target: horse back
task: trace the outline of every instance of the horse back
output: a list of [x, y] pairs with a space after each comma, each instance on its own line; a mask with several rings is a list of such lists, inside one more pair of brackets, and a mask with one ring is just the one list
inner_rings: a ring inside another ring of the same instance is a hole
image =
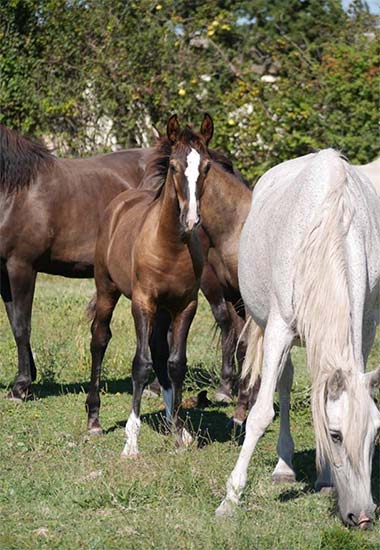
[[118, 194], [128, 188], [128, 183], [109, 168], [102, 168], [88, 158], [80, 161], [68, 159], [56, 159], [53, 164], [39, 171], [33, 182], [18, 191], [7, 196], [1, 194], [0, 201], [2, 205], [0, 220], [0, 254], [5, 259], [12, 253], [33, 264], [38, 271], [73, 276], [92, 276], [96, 237], [101, 219], [108, 203]]
[[[257, 311], [256, 320], [264, 325], [274, 300], [278, 304], [283, 318], [290, 321], [294, 315], [294, 286], [296, 267], [299, 263], [300, 255], [308, 252], [304, 250], [305, 239], [325, 220], [330, 219], [325, 215], [326, 209], [333, 208], [335, 200], [337, 217], [341, 218], [341, 231], [357, 250], [362, 250], [364, 256], [368, 257], [364, 248], [371, 232], [377, 234], [378, 231], [370, 231], [370, 224], [378, 225], [374, 211], [378, 206], [370, 205], [375, 194], [360, 183], [351, 179], [349, 166], [335, 151], [326, 150], [321, 152], [283, 163], [268, 171], [259, 182], [253, 194], [251, 210], [243, 229], [239, 252], [239, 279], [244, 299], [249, 302], [248, 307]], [[326, 238], [333, 240], [326, 227]]]

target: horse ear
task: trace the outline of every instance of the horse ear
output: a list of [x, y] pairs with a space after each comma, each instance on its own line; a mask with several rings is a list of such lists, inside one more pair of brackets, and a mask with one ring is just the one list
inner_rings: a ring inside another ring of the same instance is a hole
[[328, 395], [330, 399], [335, 400], [339, 399], [343, 392], [346, 388], [346, 383], [344, 375], [341, 368], [335, 370], [333, 374], [329, 378], [327, 384]]
[[152, 131], [155, 139], [158, 140], [162, 137], [160, 132], [156, 126], [154, 125], [152, 125]]
[[201, 127], [200, 132], [203, 137], [205, 139], [207, 146], [210, 141], [213, 135], [214, 128], [213, 121], [211, 117], [208, 113], [205, 113], [203, 121]]
[[366, 383], [371, 395], [373, 395], [379, 390], [380, 386], [380, 369], [377, 369], [373, 371], [365, 374]]
[[169, 118], [167, 125], [167, 136], [169, 140], [173, 143], [177, 141], [179, 134], [180, 127], [179, 126], [178, 119], [176, 113]]

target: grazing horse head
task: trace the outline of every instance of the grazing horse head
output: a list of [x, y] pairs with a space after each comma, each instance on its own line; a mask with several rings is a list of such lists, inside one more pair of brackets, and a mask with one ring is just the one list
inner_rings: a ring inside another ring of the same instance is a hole
[[380, 415], [372, 396], [374, 391], [380, 386], [380, 371], [374, 371], [366, 374], [354, 372], [346, 372], [338, 368], [330, 374], [325, 383], [325, 429], [320, 432], [324, 454], [321, 458], [331, 464], [333, 476], [337, 490], [339, 511], [345, 524], [352, 526], [367, 527], [371, 522], [371, 518], [375, 507], [371, 495], [371, 469], [375, 436], [380, 427]]
[[169, 168], [167, 177], [173, 184], [177, 198], [180, 212], [179, 219], [183, 232], [187, 234], [200, 225], [199, 200], [202, 190], [202, 186], [211, 164], [211, 158], [208, 149], [208, 145], [213, 133], [213, 122], [209, 115], [205, 114], [199, 134], [195, 132], [188, 126], [180, 130], [176, 114], [170, 117], [167, 124], [167, 137], [171, 145], [171, 152], [169, 160]]

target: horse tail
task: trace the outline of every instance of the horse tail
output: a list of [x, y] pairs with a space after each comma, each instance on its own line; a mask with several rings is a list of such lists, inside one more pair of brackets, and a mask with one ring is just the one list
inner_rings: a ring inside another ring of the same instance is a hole
[[93, 321], [95, 317], [96, 309], [97, 296], [96, 291], [88, 304], [87, 303], [86, 310], [86, 316], [88, 320], [89, 321]]
[[249, 376], [248, 389], [252, 388], [255, 384], [260, 375], [263, 362], [263, 350], [264, 330], [258, 325], [254, 321], [249, 315], [239, 339], [239, 343], [242, 336], [247, 329], [247, 339], [248, 343], [245, 357], [242, 368], [241, 379], [244, 380]]

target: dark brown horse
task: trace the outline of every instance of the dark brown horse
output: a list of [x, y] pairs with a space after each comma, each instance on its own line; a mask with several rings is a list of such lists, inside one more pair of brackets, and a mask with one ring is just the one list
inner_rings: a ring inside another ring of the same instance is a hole
[[[212, 162], [210, 169], [204, 184], [201, 205], [202, 228], [207, 235], [209, 242], [208, 263], [222, 290], [223, 296], [228, 308], [225, 355], [231, 357], [224, 375], [222, 370], [222, 391], [224, 379], [230, 385], [232, 378], [233, 355], [236, 351], [240, 367], [246, 351], [246, 342], [243, 334], [237, 347], [240, 335], [244, 325], [245, 313], [239, 289], [237, 263], [238, 265], [238, 249], [241, 231], [251, 206], [252, 193], [246, 184], [227, 167], [221, 163]], [[240, 425], [244, 420], [247, 410], [253, 403], [256, 397], [258, 389], [258, 383], [251, 391], [247, 390], [245, 382], [240, 380], [239, 385], [238, 401], [234, 414], [234, 421]]]
[[[202, 188], [201, 207], [202, 230], [205, 234], [208, 252], [202, 276], [201, 287], [209, 301], [222, 332], [223, 361], [221, 386], [218, 391], [223, 399], [231, 396], [232, 384], [237, 377], [234, 371], [234, 357], [239, 336], [244, 324], [245, 313], [239, 290], [237, 267], [240, 233], [251, 206], [252, 192], [240, 176], [234, 172], [231, 163], [222, 155], [210, 150], [211, 160], [210, 168]], [[242, 423], [249, 407], [255, 399], [257, 388], [250, 392], [246, 390], [244, 383], [240, 383], [237, 407], [234, 414], [234, 420], [238, 423]], [[245, 342], [243, 337], [237, 350], [238, 362], [241, 363], [245, 353]], [[145, 183], [149, 189], [154, 185], [147, 179]], [[156, 179], [156, 184], [160, 182]]]
[[[223, 236], [229, 234], [228, 245], [224, 244], [223, 250], [224, 260], [220, 261], [220, 253], [211, 243], [203, 228], [200, 235], [204, 248], [210, 248], [209, 253], [205, 259], [201, 282], [201, 289], [209, 303], [217, 324], [221, 331], [222, 357], [221, 382], [215, 394], [215, 401], [230, 402], [232, 398], [232, 391], [238, 380], [241, 364], [245, 354], [245, 346], [243, 340], [237, 351], [238, 338], [244, 324], [245, 313], [238, 287], [237, 276], [237, 247], [241, 227], [245, 220], [251, 200], [251, 192], [247, 183], [238, 170], [234, 168], [230, 160], [223, 153], [209, 148], [212, 165], [218, 166], [222, 171], [224, 180], [222, 184], [223, 192], [218, 192], [216, 197], [220, 202], [220, 213], [223, 213], [223, 200], [231, 201], [237, 206], [232, 213], [228, 205], [226, 211], [228, 215], [224, 221], [218, 220]], [[157, 168], [154, 163], [147, 163], [146, 173], [139, 187], [145, 189], [151, 189], [158, 190], [163, 183], [157, 176]], [[151, 387], [158, 393], [160, 392], [159, 384], [156, 379]], [[240, 392], [240, 398], [246, 401], [248, 396]], [[235, 354], [239, 364], [235, 367]], [[161, 136], [156, 129], [156, 138]], [[226, 252], [226, 246], [230, 247], [230, 252]], [[222, 197], [225, 191], [225, 199]], [[224, 259], [228, 256], [229, 260]]]
[[[176, 115], [169, 118], [167, 126], [167, 138], [161, 139], [156, 148], [154, 163], [162, 176], [162, 186], [158, 192], [147, 190], [128, 190], [117, 196], [107, 208], [97, 240], [95, 256], [95, 277], [97, 296], [91, 343], [92, 365], [91, 384], [86, 404], [88, 412], [88, 428], [91, 433], [100, 432], [99, 413], [100, 402], [99, 391], [101, 363], [111, 335], [110, 324], [113, 311], [121, 293], [131, 299], [137, 342], [132, 368], [133, 390], [132, 410], [126, 426], [126, 442], [123, 455], [138, 454], [137, 439], [140, 426], [140, 406], [142, 394], [150, 372], [154, 368], [164, 392], [168, 417], [178, 429], [178, 441], [187, 444], [189, 435], [181, 424], [178, 415], [181, 402], [182, 386], [186, 371], [186, 344], [188, 332], [197, 307], [197, 297], [203, 266], [202, 246], [198, 233], [200, 223], [199, 202], [203, 183], [211, 163], [207, 146], [213, 132], [211, 117], [205, 115], [199, 135], [188, 127], [180, 131]], [[170, 345], [168, 341], [169, 323], [171, 327]], [[149, 179], [148, 169], [144, 179]]]
[[36, 378], [36, 370], [30, 345], [31, 314], [36, 275], [38, 271], [70, 277], [92, 277], [95, 242], [101, 217], [107, 204], [118, 194], [130, 186], [136, 187], [141, 180], [147, 159], [151, 153], [151, 149], [119, 152], [86, 159], [57, 159], [42, 145], [26, 139], [0, 125], [0, 260], [1, 272], [0, 289], [17, 346], [18, 354], [18, 375], [10, 396], [23, 399], [28, 395], [31, 383]]
[[[24, 138], [0, 124], [0, 290], [16, 342], [18, 353], [18, 375], [10, 396], [21, 400], [29, 395], [31, 382], [36, 378], [36, 370], [30, 345], [31, 314], [36, 276], [38, 271], [70, 277], [92, 277], [96, 236], [103, 211], [112, 198], [125, 189], [138, 187], [154, 148], [132, 149], [84, 159], [57, 159], [42, 145]], [[210, 304], [217, 323], [222, 332], [222, 383], [218, 395], [223, 399], [229, 399], [234, 378], [234, 352], [239, 321], [225, 298], [225, 291], [219, 283], [214, 270], [206, 262], [201, 282], [201, 287]], [[143, 182], [144, 187], [156, 189], [161, 181], [160, 166], [152, 159]], [[224, 157], [210, 150], [212, 157], [220, 162], [228, 172], [234, 172], [231, 163]]]

